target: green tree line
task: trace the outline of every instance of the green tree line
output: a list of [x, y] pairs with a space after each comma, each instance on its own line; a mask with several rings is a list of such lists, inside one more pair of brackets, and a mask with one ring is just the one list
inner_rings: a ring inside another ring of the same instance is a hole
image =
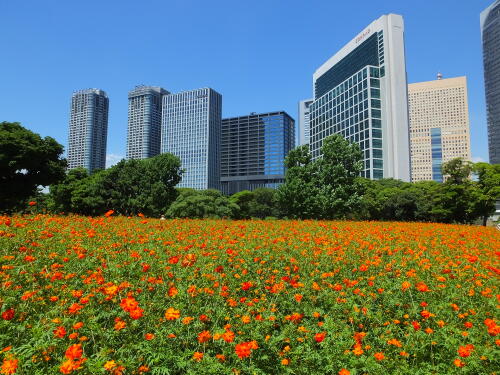
[[[32, 200], [38, 204], [30, 209], [55, 213], [73, 213], [85, 215], [101, 215], [111, 209], [122, 215], [143, 215], [151, 217], [205, 218], [209, 217], [243, 219], [272, 217], [298, 219], [344, 219], [473, 223], [480, 220], [485, 224], [487, 219], [495, 210], [495, 202], [500, 199], [500, 166], [486, 163], [471, 163], [457, 158], [443, 165], [444, 184], [431, 181], [410, 183], [392, 179], [372, 180], [359, 177], [362, 167], [362, 154], [357, 144], [350, 143], [337, 134], [326, 138], [322, 148], [322, 158], [313, 160], [307, 146], [300, 146], [291, 151], [285, 159], [286, 172], [285, 183], [275, 190], [266, 188], [240, 192], [228, 197], [216, 190], [201, 191], [174, 188], [183, 179], [180, 159], [168, 153], [142, 160], [123, 160], [113, 167], [90, 174], [84, 169], [74, 169], [65, 173], [66, 162], [61, 157], [64, 148], [48, 136], [45, 140], [16, 123], [0, 123], [0, 212], [19, 212]], [[51, 186], [48, 193], [40, 193], [40, 186]]]

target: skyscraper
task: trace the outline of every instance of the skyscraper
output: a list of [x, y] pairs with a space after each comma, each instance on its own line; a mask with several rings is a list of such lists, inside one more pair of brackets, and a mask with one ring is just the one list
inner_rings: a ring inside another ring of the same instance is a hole
[[438, 74], [438, 80], [433, 81], [410, 84], [408, 88], [410, 123], [410, 138], [412, 181], [434, 180], [442, 183], [443, 179], [441, 169], [442, 164], [454, 158], [460, 157], [466, 160], [471, 160], [468, 102], [467, 95], [467, 82], [466, 77], [444, 79]]
[[313, 75], [314, 102], [310, 106], [310, 149], [314, 159], [321, 156], [321, 148], [324, 138], [337, 132], [350, 141], [358, 143], [364, 155], [364, 169], [361, 176], [376, 179], [392, 177], [406, 181], [410, 180], [409, 134], [408, 123], [407, 92], [403, 19], [400, 15], [389, 14], [381, 17], [373, 22], [320, 67]]
[[68, 169], [72, 169], [80, 167], [84, 167], [90, 172], [97, 169], [104, 169], [106, 161], [106, 150], [109, 100], [105, 92], [99, 89], [88, 89], [84, 90], [73, 92], [70, 112], [68, 154]]
[[143, 86], [136, 86], [128, 95], [129, 104], [128, 117], [127, 154], [126, 155], [127, 159], [142, 159], [154, 156], [160, 154], [161, 135], [162, 97], [170, 93], [161, 87]]
[[176, 186], [198, 189], [220, 188], [220, 142], [221, 120], [222, 96], [211, 88], [203, 88], [163, 96], [161, 153], [169, 152], [179, 157], [181, 161], [182, 167], [185, 171], [181, 182]]
[[306, 99], [308, 100], [303, 100], [299, 102], [299, 116], [298, 139], [298, 146], [302, 145], [309, 144], [310, 128], [310, 106], [314, 99]]
[[481, 13], [480, 20], [482, 37], [485, 86], [487, 111], [489, 160], [491, 164], [500, 164], [500, 0], [496, 0], [493, 4]]
[[232, 194], [244, 190], [253, 190], [260, 187], [276, 188], [280, 184], [284, 182], [285, 169], [284, 160], [289, 151], [294, 147], [295, 140], [294, 134], [295, 122], [285, 111], [258, 114], [254, 113], [244, 116], [222, 119], [221, 151], [221, 190], [226, 194]]

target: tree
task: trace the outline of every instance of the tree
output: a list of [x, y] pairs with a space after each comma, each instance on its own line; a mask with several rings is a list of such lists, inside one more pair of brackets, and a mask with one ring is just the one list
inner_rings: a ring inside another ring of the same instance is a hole
[[230, 198], [231, 201], [239, 206], [239, 209], [237, 218], [241, 219], [258, 218], [275, 217], [279, 216], [279, 211], [277, 207], [276, 196], [276, 190], [269, 188], [258, 188], [253, 191], [246, 190], [233, 194]]
[[319, 188], [317, 184], [317, 164], [313, 163], [308, 145], [302, 145], [290, 151], [285, 160], [286, 173], [285, 176], [285, 183], [280, 186], [277, 190], [276, 197], [280, 212], [286, 217], [295, 218], [313, 218], [317, 215], [318, 209], [317, 197], [319, 192]]
[[232, 218], [237, 216], [238, 214], [239, 207], [227, 197], [217, 190], [209, 190], [199, 191], [192, 189], [179, 189], [180, 191], [178, 197], [171, 205], [167, 211], [167, 216], [174, 218]]
[[362, 169], [362, 154], [357, 144], [351, 143], [339, 135], [332, 135], [324, 140], [322, 150], [323, 158], [313, 161], [306, 145], [297, 148], [291, 151], [285, 160], [286, 171], [285, 182], [278, 190], [277, 197], [282, 212], [287, 216], [301, 218], [317, 218], [325, 219], [344, 218], [353, 215], [360, 206], [363, 188], [359, 175]]
[[351, 143], [338, 134], [325, 138], [321, 149], [323, 157], [317, 161], [319, 170], [318, 177], [319, 193], [321, 209], [320, 212], [320, 217], [325, 219], [344, 218], [350, 214], [355, 212], [359, 209], [363, 193], [359, 175], [363, 168], [362, 155], [360, 148], [356, 143]]
[[111, 209], [122, 215], [134, 215], [140, 213], [149, 216], [159, 216], [165, 212], [178, 195], [175, 186], [180, 182], [182, 172], [179, 158], [171, 154], [166, 153], [148, 159], [138, 160], [123, 160], [114, 166], [104, 171], [98, 171], [88, 176], [85, 171], [79, 170], [70, 171], [63, 182], [50, 188], [55, 211], [71, 212], [87, 215], [99, 215]]
[[473, 170], [476, 174], [478, 178], [477, 187], [475, 194], [476, 209], [482, 217], [482, 224], [487, 225], [487, 218], [495, 212], [495, 204], [500, 198], [500, 164], [496, 164], [492, 165], [487, 163], [474, 163]]
[[9, 212], [23, 207], [29, 197], [36, 194], [38, 186], [46, 186], [56, 183], [64, 178], [65, 174], [66, 160], [61, 158], [63, 151], [63, 146], [50, 137], [42, 138], [37, 134], [23, 127], [19, 123], [1, 122], [0, 127], [0, 212], [4, 211]]

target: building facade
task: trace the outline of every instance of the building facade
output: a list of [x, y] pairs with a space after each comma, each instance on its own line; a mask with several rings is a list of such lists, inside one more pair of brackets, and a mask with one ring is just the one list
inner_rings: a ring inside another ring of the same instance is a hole
[[170, 93], [161, 87], [143, 86], [138, 86], [129, 92], [128, 97], [129, 104], [128, 109], [128, 121], [127, 144], [126, 155], [127, 159], [142, 159], [154, 156], [160, 154], [161, 138], [162, 97]]
[[364, 169], [361, 176], [374, 179], [392, 178], [409, 181], [410, 175], [409, 134], [406, 73], [403, 18], [399, 15], [389, 14], [381, 17], [373, 22], [320, 67], [313, 75], [314, 102], [310, 105], [310, 149], [314, 160], [320, 157], [323, 140], [333, 134], [340, 134], [348, 140], [358, 143], [364, 155]]
[[91, 172], [97, 169], [105, 169], [108, 120], [109, 100], [105, 92], [99, 89], [87, 89], [73, 92], [70, 111], [68, 153], [67, 157], [68, 163], [68, 169], [72, 169], [82, 167]]
[[299, 107], [298, 112], [299, 116], [298, 137], [297, 143], [299, 146], [309, 144], [310, 130], [310, 106], [314, 100], [312, 99], [306, 99], [308, 100], [303, 100], [299, 102]]
[[500, 164], [500, 0], [496, 0], [493, 4], [481, 13], [480, 18], [483, 49], [483, 60], [487, 111], [488, 133], [489, 162], [493, 164]]
[[408, 87], [410, 126], [410, 141], [412, 181], [434, 180], [443, 183], [441, 168], [442, 164], [454, 158], [460, 157], [466, 160], [471, 160], [467, 83], [466, 77], [444, 79], [438, 74], [438, 80], [411, 84]]
[[221, 146], [221, 189], [223, 193], [230, 195], [243, 190], [252, 190], [261, 187], [275, 188], [284, 182], [285, 172], [284, 160], [289, 151], [295, 146], [295, 121], [284, 111], [258, 114], [254, 113], [249, 115], [222, 119]]
[[169, 152], [179, 157], [181, 161], [182, 167], [185, 171], [180, 182], [177, 187], [200, 189], [220, 189], [220, 143], [222, 96], [211, 88], [202, 88], [168, 95], [163, 96], [162, 116], [161, 147], [161, 153]]

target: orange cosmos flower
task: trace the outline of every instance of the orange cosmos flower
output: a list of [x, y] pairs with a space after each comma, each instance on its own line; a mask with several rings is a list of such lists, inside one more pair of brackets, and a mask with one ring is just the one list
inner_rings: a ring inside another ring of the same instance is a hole
[[63, 338], [66, 334], [67, 333], [66, 330], [63, 326], [60, 326], [53, 330], [53, 334], [57, 337], [59, 338]]
[[453, 362], [455, 366], [460, 368], [465, 366], [465, 363], [463, 362], [459, 359], [455, 359]]
[[411, 287], [411, 283], [407, 281], [405, 281], [402, 283], [402, 287], [401, 287], [403, 291], [404, 291], [410, 288]]
[[178, 293], [178, 289], [174, 286], [173, 286], [169, 288], [168, 292], [168, 296], [171, 297], [175, 297]]
[[383, 361], [381, 360], [385, 359], [385, 357], [383, 353], [382, 352], [378, 352], [374, 354], [374, 358], [378, 361]]
[[114, 329], [118, 331], [125, 328], [126, 326], [126, 322], [124, 321], [118, 317], [119, 318], [115, 318], [115, 322]]
[[70, 374], [73, 372], [74, 368], [74, 364], [72, 360], [67, 360], [63, 362], [60, 367], [59, 370], [62, 374]]
[[18, 365], [18, 360], [14, 358], [5, 358], [0, 369], [0, 374], [10, 375], [16, 373]]
[[350, 375], [350, 371], [346, 370], [348, 369], [342, 368], [338, 373], [338, 375]]
[[67, 349], [65, 353], [65, 357], [71, 360], [75, 360], [81, 358], [83, 353], [82, 347], [81, 344], [73, 344]]
[[322, 332], [320, 333], [316, 333], [314, 337], [314, 338], [317, 343], [321, 343], [325, 338], [326, 336], [326, 332]]
[[253, 341], [249, 342], [244, 342], [236, 345], [235, 347], [235, 351], [238, 357], [241, 359], [245, 358], [250, 356], [252, 350], [258, 348], [256, 341]]
[[205, 330], [200, 333], [199, 334], [197, 339], [199, 343], [204, 343], [210, 340], [211, 339], [211, 335], [209, 331]]
[[29, 204], [29, 206], [34, 206], [38, 203], [35, 201], [31, 201], [27, 204]]
[[233, 342], [234, 340], [235, 335], [234, 332], [230, 331], [231, 330], [226, 330], [222, 336], [223, 340], [228, 343]]
[[108, 211], [103, 215], [106, 217], [110, 217], [115, 212], [114, 210], [110, 210]]
[[202, 360], [204, 355], [204, 353], [200, 352], [194, 352], [193, 357], [192, 356], [193, 360], [199, 361], [198, 362]]
[[124, 311], [129, 312], [137, 308], [138, 306], [138, 302], [132, 297], [127, 297], [127, 298], [121, 300], [120, 306]]
[[432, 316], [432, 315], [428, 310], [424, 310], [423, 311], [422, 310], [420, 314], [423, 318], [427, 318], [426, 319]]
[[165, 319], [168, 320], [175, 320], [179, 318], [180, 316], [180, 311], [171, 307], [167, 309], [165, 313]]
[[2, 313], [2, 319], [7, 320], [12, 320], [14, 317], [15, 313], [14, 309], [10, 308], [6, 310]]
[[145, 339], [149, 341], [153, 339], [154, 339], [155, 335], [151, 333], [146, 333], [145, 335]]
[[465, 358], [465, 357], [469, 357], [474, 349], [474, 345], [470, 344], [467, 345], [459, 347], [458, 352], [459, 356]]

